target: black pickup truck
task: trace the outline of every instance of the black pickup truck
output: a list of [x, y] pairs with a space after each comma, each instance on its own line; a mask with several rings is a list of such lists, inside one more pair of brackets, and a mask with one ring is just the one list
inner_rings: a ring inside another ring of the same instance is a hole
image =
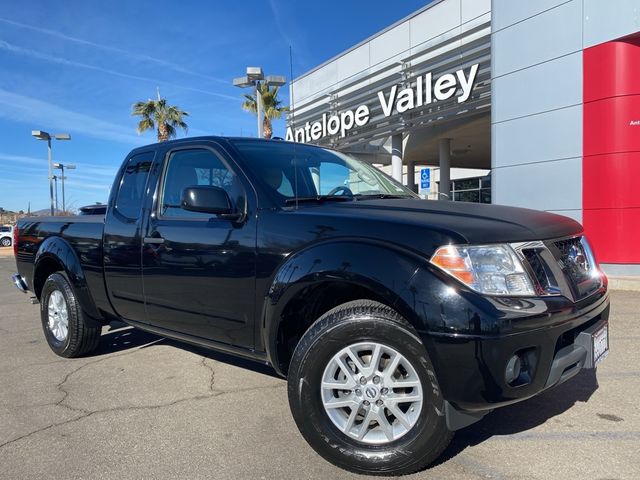
[[455, 431], [477, 421], [493, 409], [527, 399], [576, 375], [583, 368], [594, 368], [607, 355], [609, 300], [606, 277], [600, 270], [579, 224], [571, 219], [549, 213], [502, 206], [424, 200], [368, 164], [336, 151], [302, 144], [242, 138], [200, 137], [167, 142], [136, 149], [126, 158], [115, 179], [105, 215], [22, 219], [14, 235], [18, 273], [12, 278], [21, 291], [31, 291], [39, 302], [44, 333], [52, 350], [65, 358], [88, 354], [99, 344], [101, 327], [114, 319], [165, 336], [267, 363], [288, 380], [289, 405], [302, 435], [319, 454], [341, 467], [360, 473], [403, 474], [423, 468], [441, 455]]

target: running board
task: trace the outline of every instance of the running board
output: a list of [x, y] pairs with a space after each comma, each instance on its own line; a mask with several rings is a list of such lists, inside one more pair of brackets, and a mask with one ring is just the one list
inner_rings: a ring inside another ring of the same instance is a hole
[[126, 319], [122, 319], [123, 322], [133, 327], [164, 337], [180, 341], [201, 347], [232, 355], [241, 357], [268, 365], [270, 365], [266, 353], [223, 343], [170, 330], [139, 322]]

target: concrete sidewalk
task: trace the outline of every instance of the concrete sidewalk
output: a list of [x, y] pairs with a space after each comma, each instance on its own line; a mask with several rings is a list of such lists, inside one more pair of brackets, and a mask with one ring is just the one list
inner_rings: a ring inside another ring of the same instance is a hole
[[609, 290], [635, 291], [640, 291], [640, 276], [608, 276], [609, 282]]

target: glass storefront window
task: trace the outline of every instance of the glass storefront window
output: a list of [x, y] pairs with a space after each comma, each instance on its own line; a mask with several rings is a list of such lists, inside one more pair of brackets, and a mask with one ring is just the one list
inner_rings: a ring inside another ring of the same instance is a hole
[[483, 177], [464, 178], [451, 181], [451, 197], [453, 201], [471, 202], [478, 203], [491, 203], [491, 179], [490, 175]]

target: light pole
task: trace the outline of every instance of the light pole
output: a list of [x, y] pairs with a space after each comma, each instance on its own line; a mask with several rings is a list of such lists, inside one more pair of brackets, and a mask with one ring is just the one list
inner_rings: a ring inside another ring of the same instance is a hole
[[53, 175], [54, 186], [55, 196], [55, 211], [57, 212], [59, 211], [58, 204], [58, 196], [57, 181], [58, 177], [57, 175]]
[[256, 105], [258, 125], [258, 137], [263, 139], [263, 128], [262, 109], [263, 111], [262, 98], [260, 89], [261, 83], [267, 86], [283, 86], [286, 82], [286, 78], [283, 76], [271, 75], [265, 77], [261, 67], [247, 67], [245, 76], [239, 77], [233, 79], [233, 85], [242, 88], [253, 87], [256, 98]]
[[44, 131], [36, 130], [32, 130], [32, 136], [39, 140], [46, 140], [48, 147], [48, 163], [50, 195], [50, 204], [51, 216], [55, 215], [54, 210], [54, 200], [53, 183], [52, 160], [51, 139], [54, 138], [57, 140], [69, 140], [71, 139], [70, 135], [66, 133], [62, 134], [54, 134], [53, 136], [48, 133]]
[[66, 212], [65, 193], [65, 189], [64, 182], [66, 178], [65, 175], [65, 168], [68, 169], [76, 169], [76, 165], [72, 164], [54, 163], [53, 167], [57, 169], [60, 169], [62, 173], [61, 177], [62, 185], [62, 198], [63, 212]]

